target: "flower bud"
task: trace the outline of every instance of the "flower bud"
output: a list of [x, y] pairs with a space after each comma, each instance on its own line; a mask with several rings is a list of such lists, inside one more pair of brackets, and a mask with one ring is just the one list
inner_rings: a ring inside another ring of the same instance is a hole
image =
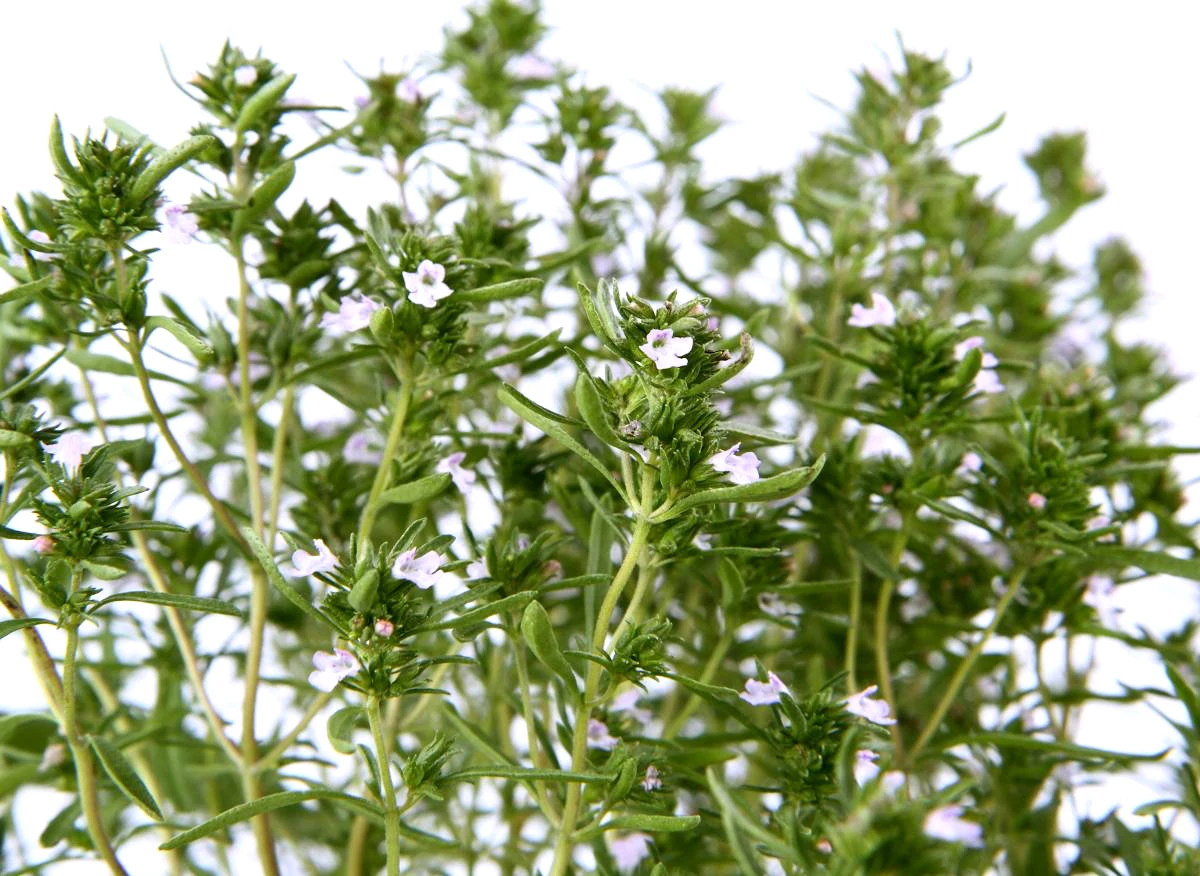
[[389, 619], [381, 618], [375, 621], [374, 630], [377, 635], [383, 638], [390, 638], [394, 632], [394, 625]]

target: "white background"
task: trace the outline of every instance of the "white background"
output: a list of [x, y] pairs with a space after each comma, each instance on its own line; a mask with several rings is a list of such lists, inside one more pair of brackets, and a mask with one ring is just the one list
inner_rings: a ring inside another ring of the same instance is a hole
[[[1003, 186], [1002, 203], [1027, 219], [1038, 214], [1033, 181], [1019, 160], [1049, 131], [1083, 129], [1089, 133], [1089, 162], [1109, 191], [1106, 199], [1085, 209], [1057, 239], [1061, 254], [1074, 267], [1086, 267], [1093, 244], [1113, 234], [1125, 235], [1144, 259], [1150, 294], [1135, 334], [1166, 347], [1177, 372], [1200, 373], [1195, 255], [1200, 181], [1194, 162], [1198, 139], [1194, 30], [1181, 3], [1102, 3], [743, 3], [554, 0], [545, 4], [551, 32], [543, 53], [586, 70], [593, 84], [610, 84], [624, 101], [647, 107], [653, 90], [668, 84], [700, 89], [720, 84], [717, 107], [729, 123], [704, 152], [713, 174], [744, 174], [785, 168], [837, 118], [816, 96], [846, 107], [856, 89], [849, 71], [896, 55], [896, 31], [912, 49], [947, 55], [952, 71], [973, 73], [953, 91], [943, 111], [949, 143], [1008, 112], [1002, 129], [959, 153], [959, 166], [982, 175], [985, 190]], [[197, 114], [164, 73], [161, 48], [181, 81], [214, 59], [226, 37], [252, 54], [259, 47], [283, 69], [300, 74], [291, 95], [344, 106], [362, 89], [347, 63], [366, 74], [405, 67], [440, 47], [442, 26], [463, 20], [462, 4], [429, 2], [235, 3], [220, 1], [193, 5], [161, 2], [6, 4], [0, 26], [0, 77], [4, 92], [0, 154], [0, 202], [11, 206], [13, 194], [38, 189], [57, 193], [45, 145], [51, 114], [57, 112], [68, 135], [101, 130], [105, 115], [124, 119], [168, 146], [184, 137]], [[1194, 584], [1157, 580], [1123, 592], [1124, 622], [1165, 630], [1196, 609]], [[1146, 710], [1094, 711], [1082, 728], [1084, 742], [1149, 750], [1174, 742], [1164, 723]], [[1195, 383], [1176, 392], [1158, 415], [1171, 423], [1163, 440], [1200, 445], [1200, 391]], [[20, 636], [0, 642], [0, 704], [37, 708], [40, 694], [20, 676]], [[1106, 663], [1109, 690], [1116, 680], [1166, 683], [1159, 672], [1130, 656], [1113, 653]], [[1151, 787], [1112, 787], [1093, 804], [1096, 814], [1109, 802], [1128, 808], [1160, 794]], [[301, 177], [319, 203], [332, 191], [320, 179]], [[29, 827], [40, 830], [31, 798]], [[183, 285], [168, 290], [186, 298]]]

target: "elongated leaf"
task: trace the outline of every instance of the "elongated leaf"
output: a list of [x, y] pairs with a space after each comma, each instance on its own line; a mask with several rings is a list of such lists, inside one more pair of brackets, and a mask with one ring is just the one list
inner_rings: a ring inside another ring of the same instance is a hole
[[1144, 761], [1148, 762], [1160, 760], [1169, 753], [1170, 748], [1151, 754], [1126, 753], [1084, 746], [1066, 742], [1039, 739], [1022, 734], [996, 731], [972, 733], [968, 736], [958, 736], [937, 740], [938, 749], [950, 748], [960, 744], [973, 745], [985, 744], [1005, 748], [1012, 748], [1035, 751], [1051, 754], [1058, 754], [1077, 760]]
[[581, 364], [574, 392], [577, 407], [586, 424], [595, 436], [608, 445], [623, 450], [625, 446], [610, 425], [600, 392], [593, 379]]
[[353, 732], [360, 723], [365, 714], [365, 710], [358, 706], [348, 706], [337, 711], [329, 719], [327, 725], [327, 734], [330, 742], [337, 751], [343, 754], [353, 754], [355, 750], [355, 744], [353, 740]]
[[612, 780], [612, 776], [600, 774], [585, 773], [551, 769], [528, 768], [506, 764], [498, 764], [486, 766], [473, 767], [444, 775], [437, 782], [441, 784], [483, 778], [507, 778], [524, 781], [538, 780], [583, 783], [607, 783]]
[[731, 421], [721, 425], [722, 429], [729, 434], [752, 438], [766, 443], [783, 444], [791, 444], [797, 441], [797, 437], [769, 429], [750, 423]]
[[393, 487], [383, 492], [379, 497], [380, 504], [412, 504], [426, 500], [440, 494], [451, 482], [451, 475], [447, 473], [439, 473], [418, 479], [409, 483]]
[[644, 813], [623, 813], [608, 819], [604, 822], [576, 833], [574, 838], [579, 842], [586, 842], [604, 832], [612, 830], [621, 830], [655, 832], [680, 832], [695, 829], [701, 822], [700, 815], [679, 816]]
[[329, 624], [332, 622], [322, 614], [282, 576], [265, 545], [250, 527], [242, 527], [241, 531], [273, 586], [290, 602], [310, 617], [322, 624]]
[[521, 297], [539, 292], [544, 285], [544, 281], [536, 278], [522, 278], [482, 287], [462, 292], [456, 293], [455, 297], [460, 300], [471, 302], [484, 302]]
[[41, 618], [23, 617], [0, 621], [0, 639], [4, 638], [10, 634], [19, 630], [42, 624], [54, 624], [54, 621]]
[[[705, 771], [710, 789], [721, 813], [727, 834], [732, 842], [736, 841], [734, 832], [740, 834], [743, 830], [757, 842], [763, 844], [775, 854], [785, 858], [792, 858], [790, 847], [780, 838], [775, 836], [763, 827], [755, 815], [748, 811], [744, 805], [732, 795], [721, 779], [716, 767], [710, 767]], [[756, 869], [752, 872], [762, 872]]]
[[0, 293], [0, 305], [23, 300], [49, 288], [53, 280], [53, 275], [47, 275], [39, 279], [19, 285]]
[[563, 329], [556, 329], [548, 335], [535, 339], [513, 349], [506, 353], [496, 356], [481, 363], [478, 367], [484, 369], [492, 369], [512, 363], [522, 362], [544, 348], [556, 344]]
[[[187, 528], [176, 524], [161, 521], [143, 520], [134, 520], [112, 525], [106, 528], [110, 532], [123, 532], [144, 531], [182, 533], [190, 532]], [[110, 450], [114, 446], [110, 444]]]
[[105, 598], [96, 603], [92, 612], [110, 603], [128, 601], [170, 606], [177, 608], [240, 617], [244, 614], [237, 607], [217, 599], [180, 594], [151, 591], [135, 591], [118, 593]]
[[383, 812], [379, 806], [367, 800], [347, 794], [323, 789], [313, 789], [305, 791], [282, 792], [265, 796], [227, 810], [207, 821], [173, 837], [158, 847], [162, 850], [172, 850], [221, 831], [230, 826], [282, 808], [311, 800], [329, 800], [359, 814], [373, 817], [377, 819], [382, 818]]
[[468, 627], [488, 618], [507, 611], [514, 611], [523, 609], [537, 595], [535, 591], [524, 591], [468, 611], [452, 619], [424, 625], [414, 630], [412, 634], [449, 629]]
[[526, 644], [541, 663], [562, 678], [569, 691], [577, 694], [577, 684], [575, 676], [561, 651], [546, 609], [538, 601], [532, 601], [526, 607], [520, 624], [520, 628]]
[[623, 489], [606, 467], [598, 458], [564, 428], [565, 419], [551, 411], [547, 410], [526, 397], [509, 384], [504, 383], [498, 391], [498, 397], [504, 404], [524, 419], [577, 455], [602, 474], [620, 495], [624, 495]]
[[148, 337], [156, 328], [162, 328], [176, 338], [182, 345], [186, 347], [196, 360], [200, 363], [206, 362], [214, 356], [214, 350], [206, 339], [196, 333], [193, 329], [182, 322], [173, 318], [164, 316], [151, 316], [146, 321], [147, 330], [144, 336]]
[[1116, 547], [1094, 546], [1087, 551], [1091, 557], [1101, 561], [1106, 565], [1117, 565], [1134, 566], [1153, 574], [1163, 574], [1200, 581], [1200, 559], [1178, 557], [1165, 553]]
[[7, 429], [0, 429], [0, 448], [8, 448], [17, 447], [32, 443], [32, 439], [28, 434]]
[[235, 132], [240, 135], [251, 129], [261, 116], [274, 107], [281, 99], [296, 78], [295, 74], [283, 74], [272, 79], [262, 85], [255, 92], [244, 104], [235, 123]]
[[157, 156], [135, 182], [131, 190], [132, 200], [141, 201], [150, 197], [165, 178], [175, 170], [217, 142], [216, 138], [210, 135], [198, 135], [189, 138], [171, 149], [159, 152]]
[[653, 523], [673, 519], [687, 509], [702, 505], [726, 502], [771, 501], [789, 497], [810, 484], [819, 474], [824, 463], [824, 454], [812, 465], [799, 468], [747, 484], [719, 487], [700, 491], [679, 499], [668, 509], [653, 518]]
[[156, 802], [132, 765], [121, 750], [103, 737], [89, 736], [88, 741], [106, 771], [123, 793], [146, 813], [160, 821], [164, 819]]
[[[87, 371], [113, 374], [121, 376], [136, 377], [136, 373], [131, 363], [105, 354], [95, 353], [88, 350], [70, 349], [65, 352], [66, 359], [73, 364]], [[160, 372], [151, 370], [146, 373], [153, 379], [167, 381], [183, 386], [191, 386], [191, 382]]]
[[688, 390], [688, 395], [694, 395], [713, 390], [727, 382], [746, 368], [753, 358], [754, 349], [750, 335], [744, 331], [739, 338], [740, 353], [738, 358], [731, 364], [717, 371], [707, 379]]
[[[50, 358], [19, 380], [0, 391], [0, 401], [18, 393], [37, 380], [65, 354], [65, 347], [53, 354]], [[0, 296], [0, 303], [3, 303], [3, 296]]]

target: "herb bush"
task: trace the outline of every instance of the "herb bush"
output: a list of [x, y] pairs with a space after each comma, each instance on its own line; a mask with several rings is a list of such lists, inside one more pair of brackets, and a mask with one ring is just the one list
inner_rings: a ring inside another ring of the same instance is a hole
[[[1061, 294], [1071, 277], [1047, 238], [1102, 193], [1079, 133], [1049, 135], [1025, 157], [1045, 205], [1040, 220], [1023, 225], [956, 167], [936, 111], [954, 77], [942, 60], [904, 51], [896, 70], [857, 73], [860, 95], [840, 126], [784, 173], [712, 180], [696, 155], [718, 126], [710, 93], [664, 90], [658, 117], [641, 117], [566, 65], [541, 58], [538, 9], [492, 0], [424, 67], [369, 77], [352, 107], [316, 107], [289, 95], [295, 77], [230, 45], [183, 89], [200, 116], [186, 141], [166, 149], [115, 119], [104, 134], [66, 137], [55, 118], [49, 144], [62, 195], [24, 194], [4, 216], [3, 264], [13, 284], [0, 295], [2, 636], [19, 636], [47, 710], [0, 716], [0, 833], [12, 835], [21, 788], [45, 785], [71, 794], [12, 870], [37, 873], [60, 861], [93, 860], [98, 873], [283, 873], [1157, 873], [1200, 873], [1200, 853], [1169, 829], [1199, 812], [1195, 618], [1163, 640], [1121, 622], [1112, 591], [1159, 572], [1200, 580], [1182, 489], [1146, 409], [1178, 383], [1155, 348], [1118, 339], [1143, 294], [1138, 257], [1119, 238], [1098, 244], [1082, 296]], [[1075, 742], [1080, 711], [1097, 699], [1135, 704], [1152, 696], [1180, 699], [1179, 755], [1092, 749]], [[1146, 827], [1073, 816], [1076, 790], [1166, 758], [1175, 776]], [[336, 151], [350, 165], [382, 164], [394, 183], [364, 215], [351, 215], [329, 191], [299, 201], [307, 160]], [[1099, 636], [1156, 654], [1173, 688], [1094, 694], [1087, 652]], [[227, 253], [225, 290], [166, 295], [153, 284], [155, 250], [192, 241]], [[161, 187], [170, 174], [191, 197], [164, 203]], [[233, 665], [240, 711], [214, 672]], [[535, 189], [553, 205], [539, 216], [525, 205]], [[1065, 673], [1044, 670], [1049, 653], [1068, 655]]]

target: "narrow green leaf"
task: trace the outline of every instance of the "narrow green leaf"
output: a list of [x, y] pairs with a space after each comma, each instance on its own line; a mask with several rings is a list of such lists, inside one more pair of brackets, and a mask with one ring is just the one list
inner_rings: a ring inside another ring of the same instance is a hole
[[164, 593], [153, 591], [134, 591], [114, 594], [97, 602], [93, 608], [93, 613], [109, 603], [128, 601], [168, 606], [183, 609], [241, 617], [243, 613], [233, 605], [217, 599], [172, 593]]
[[508, 611], [514, 611], [522, 609], [537, 596], [536, 591], [523, 591], [468, 611], [452, 619], [423, 625], [413, 630], [413, 635], [420, 633], [457, 628], [468, 627], [492, 616]]
[[564, 418], [542, 407], [526, 397], [509, 384], [503, 383], [498, 392], [498, 397], [503, 403], [517, 414], [574, 453], [603, 475], [619, 494], [624, 495], [623, 489], [606, 467], [598, 458], [564, 428]]
[[750, 813], [742, 803], [735, 798], [724, 784], [716, 768], [710, 767], [705, 771], [709, 787], [720, 811], [731, 842], [735, 840], [731, 827], [738, 833], [744, 831], [757, 842], [763, 844], [774, 854], [789, 859], [793, 856], [786, 842], [766, 830], [759, 822], [756, 815]]
[[347, 598], [352, 608], [360, 612], [365, 612], [372, 607], [378, 594], [379, 574], [376, 569], [369, 569], [356, 579]]
[[[80, 349], [68, 349], [65, 354], [65, 358], [73, 364], [87, 371], [113, 374], [121, 376], [136, 377], [136, 373], [131, 363], [108, 355]], [[171, 382], [182, 386], [191, 387], [193, 383], [158, 371], [148, 371], [150, 378]]]
[[373, 803], [358, 797], [330, 790], [313, 789], [305, 791], [282, 792], [265, 796], [229, 809], [193, 828], [175, 836], [159, 846], [161, 850], [172, 850], [221, 831], [230, 826], [282, 808], [311, 800], [327, 800], [340, 805], [358, 814], [365, 815], [378, 819], [383, 815], [382, 809]]
[[242, 134], [251, 129], [261, 116], [276, 106], [296, 78], [295, 74], [283, 74], [272, 79], [262, 85], [244, 104], [234, 126], [235, 133]]
[[56, 113], [52, 119], [52, 124], [49, 142], [51, 156], [59, 178], [65, 181], [78, 181], [80, 177], [78, 170], [71, 161], [66, 149], [60, 121]]
[[[112, 525], [106, 528], [108, 532], [123, 532], [144, 531], [182, 533], [190, 532], [187, 528], [179, 525], [163, 521], [143, 520], [134, 520]], [[109, 445], [110, 449], [116, 442]]]
[[1102, 565], [1118, 565], [1138, 567], [1151, 574], [1162, 574], [1200, 581], [1200, 559], [1177, 557], [1166, 553], [1098, 545], [1089, 548], [1088, 553]]
[[96, 577], [106, 581], [112, 581], [119, 580], [127, 574], [125, 570], [119, 567], [88, 560], [82, 560], [81, 565]]
[[83, 811], [79, 799], [73, 799], [48, 822], [39, 837], [38, 844], [45, 848], [53, 847], [66, 838], [74, 829], [75, 822]]
[[1089, 747], [1066, 742], [1043, 740], [1017, 733], [980, 731], [968, 735], [947, 737], [936, 741], [937, 749], [948, 749], [960, 744], [971, 745], [993, 745], [1000, 748], [1011, 748], [1043, 752], [1049, 754], [1059, 754], [1076, 760], [1135, 761], [1150, 762], [1160, 760], [1170, 752], [1170, 747], [1156, 753], [1145, 754], [1127, 753]]
[[23, 617], [0, 621], [0, 639], [4, 638], [10, 634], [19, 630], [41, 624], [49, 624], [53, 625], [55, 622], [47, 619], [28, 617]]
[[782, 444], [794, 444], [797, 440], [797, 436], [793, 436], [769, 429], [750, 423], [733, 421], [721, 424], [722, 430], [728, 434], [751, 438], [765, 443]]
[[393, 487], [380, 494], [378, 500], [381, 505], [392, 504], [412, 504], [430, 499], [444, 491], [451, 482], [451, 475], [447, 473], [438, 473], [418, 479], [409, 483]]
[[996, 119], [984, 127], [962, 139], [956, 142], [950, 147], [952, 152], [964, 146], [997, 130], [1003, 123], [1006, 117], [1006, 113], [1002, 112]]
[[719, 370], [704, 381], [690, 388], [686, 394], [695, 395], [713, 390], [727, 382], [740, 373], [749, 365], [753, 358], [754, 348], [750, 335], [744, 331], [739, 338], [740, 353], [737, 359], [731, 364]]
[[29, 533], [12, 529], [4, 525], [0, 525], [0, 538], [19, 540], [31, 540], [37, 537], [35, 533]]
[[603, 823], [589, 827], [576, 833], [574, 838], [579, 842], [586, 842], [607, 831], [614, 830], [621, 830], [655, 832], [680, 832], [695, 829], [701, 822], [700, 815], [678, 816], [643, 813], [623, 813], [608, 819]]
[[88, 740], [97, 757], [110, 777], [125, 795], [151, 817], [162, 822], [163, 816], [156, 802], [132, 765], [121, 750], [103, 737], [95, 736], [88, 736]]
[[544, 281], [536, 278], [522, 278], [482, 287], [467, 291], [456, 293], [455, 298], [469, 302], [485, 302], [515, 298], [533, 294], [539, 292], [544, 285]]
[[256, 558], [266, 573], [273, 586], [291, 603], [313, 619], [322, 624], [328, 624], [332, 622], [322, 614], [283, 577], [265, 545], [251, 527], [241, 527], [240, 531], [249, 544]]
[[358, 706], [349, 706], [336, 711], [329, 719], [327, 725], [327, 734], [330, 742], [339, 753], [346, 754], [353, 754], [355, 750], [355, 744], [353, 740], [353, 732], [360, 723], [365, 715], [365, 710]]
[[547, 335], [528, 342], [513, 349], [508, 352], [484, 361], [477, 366], [482, 369], [492, 369], [513, 363], [522, 362], [544, 348], [556, 344], [563, 329], [557, 329]]
[[12, 448], [21, 446], [32, 443], [32, 438], [28, 435], [24, 433], [6, 429], [0, 429], [0, 448]]
[[575, 401], [581, 415], [588, 427], [595, 436], [605, 443], [620, 450], [624, 450], [627, 445], [621, 442], [619, 437], [610, 425], [600, 392], [592, 377], [581, 364], [575, 387]]
[[[0, 392], [0, 401], [18, 393], [37, 380], [65, 354], [65, 348], [59, 350], [43, 363], [19, 380], [10, 385]], [[0, 295], [0, 304], [5, 299]]]
[[130, 195], [136, 201], [142, 201], [152, 196], [158, 187], [169, 174], [217, 142], [216, 138], [210, 135], [197, 135], [189, 138], [171, 149], [161, 152], [157, 156], [135, 182]]
[[787, 498], [810, 484], [818, 475], [824, 463], [824, 454], [812, 465], [799, 468], [747, 484], [713, 488], [693, 493], [678, 500], [665, 511], [651, 519], [656, 523], [672, 519], [688, 509], [696, 506], [726, 502], [751, 502], [770, 501]]
[[31, 282], [21, 284], [0, 293], [0, 305], [23, 300], [49, 288], [53, 281], [53, 275], [47, 275]]
[[161, 316], [151, 316], [146, 321], [147, 329], [145, 333], [146, 339], [156, 328], [161, 328], [169, 332], [184, 346], [189, 350], [198, 363], [208, 362], [214, 355], [214, 350], [207, 340], [196, 333], [193, 329], [182, 322], [171, 317]]
[[25, 235], [17, 226], [6, 208], [0, 208], [0, 215], [6, 230], [15, 243], [21, 248], [37, 252], [55, 254], [64, 251], [65, 247], [53, 243], [36, 241]]
[[568, 690], [574, 693], [578, 692], [576, 679], [573, 671], [563, 656], [547, 612], [540, 602], [532, 601], [526, 607], [521, 620], [520, 628], [526, 644], [537, 659], [547, 668], [562, 678]]
[[236, 211], [233, 226], [233, 235], [239, 236], [245, 233], [251, 224], [273, 206], [280, 196], [289, 188], [295, 177], [295, 162], [288, 161], [277, 168], [257, 186], [243, 208]]
[[438, 784], [470, 780], [480, 778], [508, 778], [523, 781], [554, 781], [601, 784], [611, 782], [612, 776], [607, 775], [548, 769], [528, 768], [505, 764], [492, 765], [468, 768], [444, 775], [438, 780]]

